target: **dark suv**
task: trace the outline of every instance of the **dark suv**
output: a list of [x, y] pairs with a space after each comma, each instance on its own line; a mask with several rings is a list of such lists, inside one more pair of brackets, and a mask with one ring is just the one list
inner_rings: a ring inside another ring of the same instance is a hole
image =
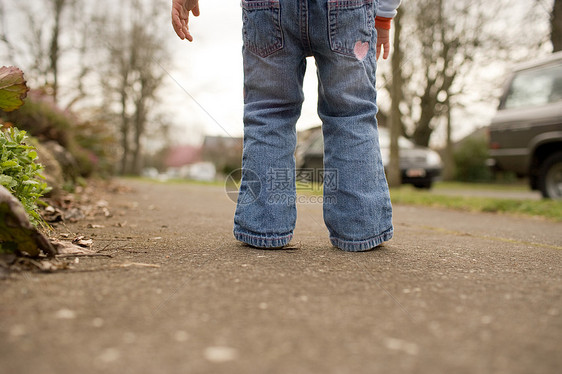
[[558, 52], [546, 59], [535, 63], [522, 65], [515, 69], [508, 82], [496, 114], [490, 126], [490, 154], [494, 162], [494, 169], [514, 172], [521, 177], [529, 177], [531, 189], [540, 190], [545, 198], [562, 199], [562, 52]]

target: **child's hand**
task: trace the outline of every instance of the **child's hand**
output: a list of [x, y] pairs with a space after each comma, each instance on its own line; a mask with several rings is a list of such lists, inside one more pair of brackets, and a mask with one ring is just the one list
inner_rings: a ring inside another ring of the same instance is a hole
[[194, 16], [199, 16], [200, 12], [199, 11], [198, 0], [172, 0], [172, 24], [174, 29], [176, 33], [182, 40], [186, 39], [191, 42], [193, 38], [189, 31], [188, 23], [189, 21], [189, 15], [190, 11]]
[[390, 51], [390, 30], [382, 28], [376, 28], [377, 32], [376, 57], [377, 61], [381, 53], [381, 50], [385, 50], [383, 52], [383, 59], [387, 59], [389, 55]]

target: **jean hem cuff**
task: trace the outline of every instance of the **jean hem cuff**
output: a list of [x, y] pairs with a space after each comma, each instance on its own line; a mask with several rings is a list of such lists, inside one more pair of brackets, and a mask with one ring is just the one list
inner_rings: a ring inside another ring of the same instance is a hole
[[393, 228], [391, 228], [379, 235], [365, 240], [347, 240], [341, 239], [334, 237], [330, 237], [330, 242], [336, 247], [342, 250], [352, 252], [357, 252], [368, 251], [373, 249], [383, 243], [389, 240], [393, 237]]
[[277, 248], [282, 247], [288, 244], [291, 240], [293, 236], [293, 233], [290, 233], [278, 235], [273, 235], [271, 234], [267, 235], [242, 232], [235, 231], [234, 235], [237, 240], [247, 244], [254, 247], [261, 248]]

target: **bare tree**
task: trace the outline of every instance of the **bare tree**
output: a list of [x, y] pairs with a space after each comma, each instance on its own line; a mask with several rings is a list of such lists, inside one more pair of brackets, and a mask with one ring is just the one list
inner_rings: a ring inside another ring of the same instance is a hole
[[107, 59], [106, 70], [102, 75], [104, 87], [111, 101], [109, 107], [114, 108], [119, 117], [122, 154], [119, 170], [120, 174], [139, 174], [142, 168], [142, 146], [147, 122], [151, 115], [153, 105], [157, 100], [157, 90], [161, 86], [163, 75], [159, 60], [165, 53], [165, 46], [159, 35], [158, 24], [161, 14], [157, 5], [137, 0], [121, 1], [121, 9], [118, 16], [103, 15], [99, 18], [106, 21], [99, 25], [102, 45], [107, 52]]
[[51, 33], [49, 53], [49, 72], [52, 77], [52, 95], [55, 102], [57, 101], [57, 97], [59, 84], [59, 66], [60, 48], [61, 22], [62, 14], [66, 7], [70, 6], [70, 1], [66, 0], [50, 0], [49, 4], [52, 8], [52, 13], [54, 17], [54, 21]]
[[26, 5], [22, 4], [22, 9], [25, 9], [27, 19], [32, 33], [30, 43], [29, 53], [33, 56], [34, 62], [34, 69], [44, 81], [44, 85], [49, 88], [54, 101], [57, 102], [59, 90], [59, 74], [60, 60], [62, 52], [61, 38], [63, 31], [62, 25], [64, 13], [75, 3], [71, 0], [49, 0], [43, 6], [46, 8], [44, 13], [35, 12], [32, 5]]
[[[502, 78], [500, 74], [494, 79], [482, 78], [488, 66], [505, 67], [516, 61], [531, 58], [545, 49], [546, 41], [542, 25], [546, 22], [544, 7], [537, 7], [534, 0], [514, 4], [509, 0], [500, 0], [491, 3], [479, 0], [404, 0], [401, 8], [407, 10], [401, 21], [402, 26], [395, 38], [400, 50], [395, 46], [394, 51], [403, 51], [399, 64], [393, 67], [393, 81], [389, 89], [392, 99], [392, 112], [394, 117], [399, 116], [401, 121], [392, 122], [396, 129], [400, 126], [403, 134], [411, 138], [417, 144], [427, 146], [435, 129], [445, 124], [447, 133], [445, 163], [447, 176], [452, 175], [452, 133], [455, 128], [455, 117], [450, 113], [465, 111], [477, 91], [481, 102], [492, 102], [496, 100]], [[535, 32], [527, 34], [522, 42], [520, 29], [528, 27]], [[399, 79], [403, 80], [402, 93], [394, 92]], [[518, 8], [513, 12], [503, 12], [508, 6]], [[521, 24], [520, 28], [513, 29], [514, 22]]]
[[412, 138], [416, 144], [427, 146], [439, 117], [447, 113], [448, 108], [445, 104], [452, 93], [451, 91], [456, 78], [473, 61], [474, 52], [479, 44], [486, 16], [485, 11], [479, 6], [478, 2], [455, 2], [444, 0], [423, 0], [418, 3], [417, 27], [420, 31], [419, 38], [421, 46], [421, 68], [423, 72], [422, 87], [420, 98], [420, 114]]
[[[24, 69], [29, 79], [35, 87], [39, 86], [45, 91], [51, 95], [54, 101], [60, 104], [61, 84], [62, 75], [66, 76], [68, 82], [76, 82], [77, 86], [83, 91], [83, 81], [89, 71], [83, 66], [75, 77], [68, 79], [80, 63], [75, 62], [77, 51], [79, 55], [86, 55], [86, 42], [89, 36], [84, 26], [89, 24], [89, 16], [84, 8], [85, 0], [48, 0], [41, 2], [26, 0], [21, 0], [16, 6], [6, 7], [4, 1], [0, 1], [0, 44], [10, 57], [12, 63], [16, 63]], [[9, 31], [6, 26], [6, 20], [11, 17], [20, 17], [24, 24]], [[64, 91], [74, 97], [69, 100], [70, 106], [80, 99], [86, 96], [85, 91], [78, 95], [71, 95], [75, 87], [67, 86]], [[81, 59], [82, 62], [87, 61], [86, 57]]]

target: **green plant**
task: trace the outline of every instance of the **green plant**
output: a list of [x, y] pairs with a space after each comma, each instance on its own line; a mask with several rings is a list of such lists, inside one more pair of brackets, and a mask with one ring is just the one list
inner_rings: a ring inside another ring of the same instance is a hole
[[26, 144], [27, 135], [25, 131], [21, 131], [15, 128], [10, 128], [5, 131], [0, 131], [0, 184], [10, 191], [22, 203], [31, 221], [35, 225], [42, 224], [43, 221], [37, 212], [37, 208], [38, 199], [50, 190], [41, 174], [42, 166], [34, 161], [38, 158], [34, 147]]
[[[41, 174], [42, 166], [35, 162], [37, 155], [35, 148], [25, 143], [27, 136], [25, 131], [20, 131], [15, 128], [9, 128], [4, 131], [0, 131], [0, 184], [13, 194], [21, 202], [34, 225], [45, 223], [37, 212], [38, 199], [45, 193], [49, 191], [49, 187], [45, 183]], [[24, 102], [28, 89], [21, 70], [14, 67], [0, 67], [0, 110], [11, 111], [18, 109]]]

